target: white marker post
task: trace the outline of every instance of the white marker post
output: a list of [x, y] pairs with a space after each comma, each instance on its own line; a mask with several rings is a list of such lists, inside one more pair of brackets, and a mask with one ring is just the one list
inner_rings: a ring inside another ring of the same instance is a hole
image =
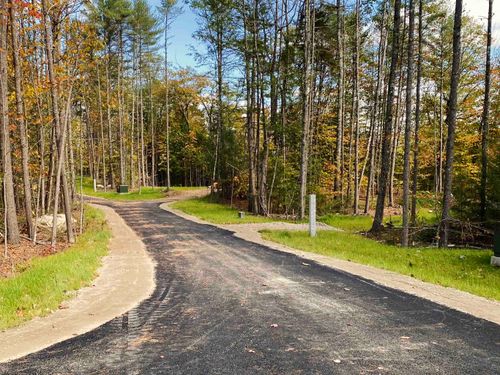
[[316, 235], [316, 195], [314, 194], [310, 194], [309, 197], [309, 231], [310, 237], [315, 237]]

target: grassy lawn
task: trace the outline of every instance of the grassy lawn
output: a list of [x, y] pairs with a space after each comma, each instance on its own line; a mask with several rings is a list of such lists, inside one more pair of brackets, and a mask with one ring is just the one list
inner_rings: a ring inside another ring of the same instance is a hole
[[[94, 193], [92, 178], [84, 177], [83, 182], [83, 193], [86, 195], [113, 200], [124, 201], [143, 201], [160, 199], [166, 197], [167, 192], [165, 187], [142, 187], [140, 191], [136, 189], [128, 193], [120, 194], [113, 190], [108, 189], [108, 191], [99, 190]], [[171, 187], [171, 190], [176, 191], [182, 191], [204, 189], [199, 187]], [[77, 182], [77, 192], [80, 189], [79, 180]]]
[[170, 206], [174, 208], [209, 222], [217, 224], [230, 224], [253, 223], [271, 222], [276, 220], [266, 217], [258, 216], [245, 212], [245, 215], [243, 219], [238, 218], [238, 209], [229, 207], [228, 205], [212, 202], [210, 197], [205, 197], [201, 198], [197, 198], [175, 202]]
[[92, 207], [87, 207], [85, 213], [87, 226], [84, 233], [78, 237], [76, 243], [63, 252], [48, 256], [31, 260], [24, 270], [15, 276], [0, 281], [0, 330], [17, 325], [36, 316], [43, 316], [58, 308], [59, 304], [72, 296], [73, 292], [84, 286], [89, 285], [96, 275], [96, 271], [101, 263], [101, 259], [107, 252], [108, 243], [111, 235], [104, 218], [104, 213]]
[[[274, 231], [262, 231], [264, 238], [301, 250], [330, 256], [396, 272], [428, 282], [454, 288], [492, 299], [500, 300], [500, 269], [494, 267], [489, 264], [492, 251], [488, 250], [418, 248], [405, 249], [400, 247], [382, 244], [357, 234], [345, 232], [319, 231], [317, 238], [310, 238], [306, 232]], [[358, 223], [350, 225], [352, 227], [359, 227]]]

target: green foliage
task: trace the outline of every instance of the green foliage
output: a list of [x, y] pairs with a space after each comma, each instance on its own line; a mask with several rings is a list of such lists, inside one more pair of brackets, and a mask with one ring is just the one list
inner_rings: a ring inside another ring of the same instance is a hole
[[133, 10], [131, 16], [128, 20], [131, 30], [134, 42], [140, 44], [139, 48], [155, 46], [160, 32], [159, 23], [148, 4], [147, 0], [135, 0], [133, 4]]
[[77, 242], [68, 249], [55, 255], [34, 259], [24, 266], [24, 271], [8, 279], [0, 280], [0, 330], [17, 325], [36, 316], [45, 316], [58, 307], [61, 302], [73, 296], [75, 291], [89, 284], [94, 279], [97, 270], [101, 263], [101, 259], [107, 252], [107, 247], [111, 234], [107, 227], [103, 212], [91, 207], [85, 207], [85, 219], [86, 225], [85, 232], [77, 238]]
[[90, 20], [96, 27], [104, 38], [108, 45], [109, 45], [118, 32], [120, 27], [123, 27], [124, 23], [133, 12], [132, 5], [129, 0], [97, 0], [95, 3], [91, 2], [86, 2], [87, 9], [86, 12]]
[[408, 249], [395, 246], [385, 245], [359, 235], [351, 233], [331, 231], [319, 231], [317, 238], [312, 238], [305, 232], [275, 231], [262, 231], [264, 238], [298, 249], [381, 268], [413, 277], [420, 280], [444, 286], [451, 287], [491, 299], [500, 300], [500, 273], [497, 268], [489, 264], [492, 251], [488, 250], [417, 248]]

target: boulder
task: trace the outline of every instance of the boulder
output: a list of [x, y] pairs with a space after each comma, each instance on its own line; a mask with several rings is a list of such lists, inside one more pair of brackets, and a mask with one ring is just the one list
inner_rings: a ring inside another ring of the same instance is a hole
[[[44, 215], [39, 218], [38, 219], [38, 225], [41, 227], [47, 228], [51, 229], [53, 225], [53, 215]], [[58, 231], [65, 231], [66, 229], [66, 221], [65, 214], [58, 214], [56, 218], [56, 223], [55, 223], [57, 232]], [[74, 218], [73, 220], [72, 218], [73, 222], [75, 222]]]

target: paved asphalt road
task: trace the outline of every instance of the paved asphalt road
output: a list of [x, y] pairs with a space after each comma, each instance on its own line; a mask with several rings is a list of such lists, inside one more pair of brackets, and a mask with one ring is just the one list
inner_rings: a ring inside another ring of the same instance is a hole
[[289, 254], [282, 253], [235, 238], [228, 232], [209, 226], [192, 223], [160, 209], [157, 202], [112, 204], [114, 208], [141, 237], [157, 264], [157, 286], [153, 296], [129, 312], [92, 331], [0, 367], [0, 374], [357, 374], [500, 374], [500, 326], [443, 307], [410, 295], [382, 287], [364, 279], [317, 265]]

